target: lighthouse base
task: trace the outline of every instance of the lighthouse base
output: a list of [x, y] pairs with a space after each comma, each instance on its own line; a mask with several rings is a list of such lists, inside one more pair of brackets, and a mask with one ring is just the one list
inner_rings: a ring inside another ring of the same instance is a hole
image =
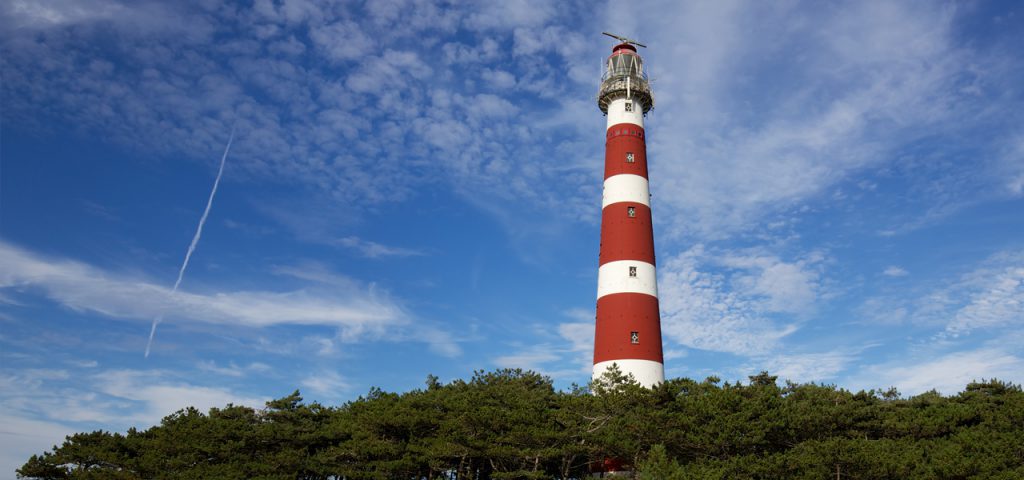
[[596, 380], [608, 370], [613, 364], [617, 365], [619, 370], [624, 374], [631, 374], [640, 385], [646, 388], [651, 388], [656, 385], [664, 382], [664, 367], [662, 363], [649, 360], [631, 359], [620, 359], [601, 362], [594, 365], [592, 378]]
[[609, 457], [604, 459], [602, 462], [597, 462], [591, 465], [591, 478], [605, 478], [628, 479], [634, 478], [634, 472], [631, 467], [627, 466], [622, 462]]

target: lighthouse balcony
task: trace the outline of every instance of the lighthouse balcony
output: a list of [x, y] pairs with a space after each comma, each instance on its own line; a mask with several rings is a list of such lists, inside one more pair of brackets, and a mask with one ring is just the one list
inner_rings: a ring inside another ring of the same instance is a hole
[[607, 113], [610, 103], [614, 100], [620, 98], [629, 98], [638, 101], [643, 107], [644, 115], [654, 106], [654, 98], [646, 75], [637, 75], [618, 75], [612, 76], [606, 75], [602, 82], [598, 95], [598, 105], [602, 112]]

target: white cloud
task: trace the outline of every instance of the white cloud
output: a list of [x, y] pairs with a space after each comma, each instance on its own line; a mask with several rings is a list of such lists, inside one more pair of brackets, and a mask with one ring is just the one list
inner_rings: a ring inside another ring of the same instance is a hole
[[388, 246], [354, 236], [349, 236], [338, 239], [337, 243], [342, 246], [356, 250], [365, 257], [371, 258], [420, 256], [425, 254], [418, 250], [400, 247]]
[[433, 70], [420, 57], [417, 53], [408, 51], [385, 50], [382, 55], [367, 58], [346, 80], [346, 86], [354, 92], [379, 96], [386, 96], [391, 89], [405, 90], [411, 87], [414, 80], [426, 78]]
[[459, 357], [462, 353], [462, 349], [459, 345], [460, 337], [455, 336], [428, 323], [421, 321], [406, 334], [398, 333], [397, 340], [412, 340], [426, 342], [431, 351], [439, 355], [450, 358]]
[[[936, 340], [947, 339], [969, 334], [975, 331], [993, 332], [1021, 326], [1024, 318], [1024, 252], [1010, 250], [997, 253], [971, 267], [967, 273], [950, 278], [941, 278], [897, 292], [892, 292], [864, 299], [857, 311], [865, 321], [894, 325], [908, 323], [919, 326], [938, 327], [943, 330], [935, 336]], [[903, 268], [890, 267], [883, 273], [892, 276], [907, 275]]]
[[200, 362], [197, 366], [199, 370], [215, 373], [220, 375], [239, 378], [244, 377], [253, 372], [267, 372], [272, 368], [262, 362], [253, 362], [246, 366], [240, 366], [231, 361], [227, 366], [218, 366], [214, 360]]
[[537, 371], [543, 371], [543, 365], [549, 363], [560, 360], [561, 356], [554, 352], [549, 345], [541, 345], [531, 347], [523, 351], [510, 355], [500, 356], [494, 359], [495, 365], [502, 368], [519, 368]]
[[534, 27], [542, 25], [552, 17], [555, 12], [555, 6], [549, 2], [538, 0], [513, 0], [502, 2], [486, 2], [480, 5], [479, 11], [470, 14], [466, 21], [466, 26], [474, 30], [507, 29], [524, 26], [529, 27]]
[[889, 297], [867, 297], [854, 311], [860, 321], [877, 324], [898, 325], [912, 319], [910, 307], [906, 304], [904, 299], [900, 299]]
[[[57, 118], [83, 131], [154, 157], [206, 159], [223, 145], [217, 133], [238, 122], [239, 138], [233, 181], [297, 183], [307, 197], [286, 204], [268, 200], [267, 212], [301, 239], [346, 246], [367, 256], [412, 255], [421, 252], [367, 241], [344, 230], [379, 203], [409, 201], [423, 185], [450, 190], [497, 219], [527, 255], [541, 255], [571, 227], [565, 218], [594, 223], [600, 198], [601, 118], [593, 103], [598, 60], [608, 52], [593, 19], [578, 17], [572, 6], [536, 1], [438, 6], [432, 2], [382, 0], [358, 6], [261, 1], [252, 6], [199, 12], [161, 2], [48, 1], [9, 3], [20, 10], [4, 33], [4, 119], [16, 128]], [[771, 352], [826, 296], [825, 261], [812, 255], [786, 256], [767, 248], [733, 249], [712, 244], [769, 223], [784, 231], [816, 202], [840, 202], [836, 186], [863, 173], [908, 164], [903, 146], [924, 147], [929, 138], [985, 129], [995, 145], [1007, 145], [997, 165], [970, 162], [935, 189], [921, 187], [921, 198], [938, 201], [923, 216], [927, 223], [944, 217], [994, 182], [1009, 196], [1021, 193], [1020, 143], [987, 126], [1003, 124], [1020, 101], [1012, 95], [993, 108], [991, 97], [1016, 85], [997, 75], [997, 58], [1012, 72], [1018, 56], [957, 45], [957, 8], [915, 3], [852, 3], [829, 9], [810, 3], [775, 4], [735, 1], [696, 3], [644, 2], [628, 17], [610, 3], [604, 21], [652, 46], [642, 52], [654, 76], [658, 107], [649, 118], [652, 183], [661, 265], [665, 340], [690, 347], [743, 354]], [[398, 302], [377, 289], [310, 263], [277, 268], [277, 273], [317, 283], [319, 287], [285, 291], [191, 292], [171, 300], [161, 283], [72, 261], [50, 259], [0, 243], [0, 285], [37, 290], [68, 307], [120, 318], [150, 319], [157, 311], [193, 321], [260, 326], [288, 323], [338, 326], [342, 339], [376, 335], [399, 324], [402, 338], [425, 337], [436, 352], [457, 356], [459, 345], [441, 330], [416, 331]], [[893, 323], [931, 318], [956, 334], [1011, 325], [1020, 315], [1016, 272], [991, 268], [992, 281], [978, 277], [913, 301], [875, 302]], [[584, 358], [592, 317], [558, 327], [574, 356]], [[130, 46], [122, 58], [101, 49], [98, 30], [68, 25], [107, 25]], [[679, 240], [706, 242], [708, 252], [679, 252]], [[964, 188], [955, 183], [965, 170], [987, 170]], [[190, 43], [212, 30], [224, 41], [195, 46]], [[182, 42], [163, 33], [197, 26]], [[931, 181], [934, 170], [909, 171], [907, 176]], [[923, 224], [912, 220], [904, 227], [882, 227], [894, 234]], [[778, 212], [794, 212], [789, 223], [778, 223]], [[252, 31], [252, 38], [231, 38], [235, 31]], [[168, 25], [146, 31], [154, 18]]]
[[2, 291], [0, 291], [0, 304], [16, 306], [23, 306], [23, 304], [16, 300], [11, 296], [6, 294]]
[[785, 262], [775, 256], [756, 251], [746, 252], [727, 252], [708, 259], [709, 263], [721, 265], [731, 269], [738, 269], [739, 273], [732, 275], [733, 291], [742, 291], [753, 297], [763, 297], [761, 308], [769, 312], [806, 313], [816, 300], [820, 287], [820, 274], [814, 267], [824, 259], [818, 254], [812, 254], [806, 259], [790, 263]]
[[4, 411], [0, 416], [0, 425], [4, 425], [0, 431], [0, 476], [14, 477], [15, 469], [19, 468], [32, 456], [52, 449], [54, 445], [58, 445], [62, 443], [65, 436], [76, 433], [76, 429], [60, 423], [23, 418]]
[[557, 380], [587, 382], [592, 368], [594, 330], [593, 313], [582, 309], [572, 309], [563, 313], [568, 317], [580, 320], [558, 324], [553, 333], [547, 325], [537, 325], [537, 335], [544, 339], [549, 339], [556, 335], [561, 339], [557, 341], [542, 340], [525, 346], [516, 343], [514, 353], [499, 356], [493, 359], [494, 365], [504, 368], [520, 368], [532, 370], [549, 376]]
[[588, 321], [580, 322], [560, 323], [558, 327], [558, 333], [563, 339], [568, 341], [570, 345], [569, 349], [574, 352], [584, 352], [588, 354], [593, 353], [593, 346], [595, 330], [594, 315], [590, 314]]
[[328, 356], [334, 354], [336, 351], [335, 343], [331, 338], [317, 337], [309, 337], [305, 340], [317, 347], [317, 355], [322, 356]]
[[908, 275], [907, 270], [897, 266], [889, 266], [882, 272], [884, 276], [896, 277], [900, 277]]
[[[5, 60], [5, 118], [36, 120], [40, 111], [52, 112], [85, 130], [150, 154], [206, 158], [221, 145], [215, 135], [238, 123], [236, 179], [296, 182], [341, 200], [368, 205], [408, 200], [418, 184], [441, 182], [488, 212], [544, 208], [564, 217], [592, 221], [600, 180], [600, 117], [591, 99], [597, 78], [597, 61], [608, 52], [605, 38], [580, 31], [599, 31], [601, 20], [579, 17], [574, 6], [538, 1], [444, 5], [420, 1], [378, 1], [359, 7], [300, 1], [255, 3], [252, 8], [208, 9], [96, 0], [86, 3], [51, 0], [13, 4], [40, 11], [19, 18], [73, 17], [76, 12], [133, 12], [198, 31], [253, 31], [256, 38], [234, 39], [213, 45], [174, 44], [120, 21], [114, 26], [131, 40], [133, 62], [112, 61], [100, 50], [86, 49], [96, 32], [63, 29], [63, 20], [45, 23], [44, 40], [14, 33]], [[688, 4], [656, 1], [640, 4], [628, 18], [609, 4], [605, 20], [651, 44], [644, 53], [656, 78], [659, 105], [650, 118], [653, 187], [660, 224], [671, 239], [694, 233], [707, 242], [756, 225], [769, 213], [800, 205], [869, 167], [884, 166], [901, 146], [922, 137], [998, 121], [999, 112], [981, 116], [981, 95], [962, 91], [966, 80], [983, 94], [999, 91], [1003, 81], [994, 69], [1011, 57], [957, 47], [952, 39], [958, 10], [914, 4], [850, 4], [828, 10], [800, 2], [785, 5], [738, 1]], [[1012, 175], [994, 179], [1013, 191], [1021, 170], [1010, 168]]]
[[[661, 305], [663, 332], [666, 339], [693, 348], [742, 354], [762, 354], [772, 350], [780, 339], [796, 331], [798, 327], [793, 321], [779, 322], [773, 315], [778, 313], [805, 314], [812, 311], [820, 289], [820, 275], [815, 269], [821, 258], [814, 254], [805, 259], [790, 264], [763, 252], [707, 252], [701, 245], [660, 263], [659, 270], [659, 300]], [[725, 267], [725, 271], [714, 273], [715, 265]]]
[[678, 359], [687, 357], [690, 353], [684, 349], [666, 349], [664, 352], [664, 359], [666, 362], [670, 360]]
[[314, 27], [310, 30], [310, 36], [314, 43], [332, 60], [346, 61], [357, 59], [373, 49], [373, 42], [356, 23], [346, 20], [342, 20], [337, 22], [326, 25]]
[[350, 390], [350, 385], [337, 373], [333, 371], [321, 371], [303, 379], [301, 383], [302, 387], [322, 396], [330, 398], [337, 398]]
[[751, 375], [763, 370], [779, 377], [779, 380], [790, 380], [803, 383], [808, 382], [821, 382], [834, 379], [850, 365], [858, 359], [858, 355], [845, 352], [835, 351], [831, 352], [809, 353], [784, 353], [755, 358], [744, 367]]
[[60, 369], [27, 369], [22, 372], [27, 378], [31, 378], [34, 382], [39, 383], [52, 380], [65, 380], [69, 378], [70, 374], [68, 371]]
[[990, 266], [974, 271], [959, 286], [958, 290], [970, 292], [968, 301], [954, 313], [946, 328], [946, 332], [952, 335], [967, 334], [974, 330], [1024, 326], [1024, 255], [1015, 255], [1003, 254], [995, 256], [990, 262]]
[[243, 396], [224, 388], [195, 385], [176, 379], [177, 375], [155, 370], [148, 371], [124, 369], [105, 371], [94, 376], [97, 392], [114, 397], [115, 401], [123, 405], [125, 400], [132, 408], [128, 411], [107, 410], [94, 412], [95, 417], [78, 417], [79, 421], [131, 422], [142, 426], [156, 424], [165, 416], [188, 406], [192, 406], [204, 412], [214, 407], [222, 407], [228, 404], [241, 405], [259, 408], [266, 402], [266, 398]]
[[952, 352], [933, 359], [918, 360], [902, 358], [893, 362], [868, 366], [861, 369], [860, 373], [849, 380], [855, 387], [865, 389], [895, 386], [904, 395], [913, 395], [934, 389], [945, 395], [950, 395], [961, 391], [970, 381], [995, 378], [1016, 383], [1022, 383], [1024, 368], [1024, 359], [1013, 353], [996, 348], [984, 347], [973, 351]]
[[333, 272], [324, 263], [310, 260], [304, 260], [291, 265], [276, 265], [271, 268], [271, 272], [275, 274], [291, 277], [302, 280], [316, 283], [340, 289], [359, 289], [359, 282], [350, 277]]
[[484, 69], [481, 75], [482, 79], [486, 82], [493, 88], [497, 90], [503, 90], [513, 88], [516, 83], [516, 79], [514, 75], [506, 71], [498, 69]]
[[[0, 377], [0, 400], [4, 405], [4, 431], [0, 433], [0, 443], [23, 442], [27, 447], [15, 449], [2, 448], [5, 455], [13, 451], [24, 452], [31, 448], [19, 461], [24, 462], [31, 453], [39, 453], [60, 442], [64, 434], [101, 427], [108, 430], [122, 431], [131, 426], [143, 428], [159, 423], [162, 418], [188, 406], [193, 406], [204, 412], [213, 407], [222, 407], [230, 403], [258, 408], [264, 404], [265, 398], [236, 393], [225, 387], [194, 384], [194, 375], [166, 370], [144, 370], [122, 369], [98, 370], [91, 368], [70, 375], [51, 375], [29, 370], [4, 372]], [[11, 458], [3, 458], [3, 462], [11, 462]]]
[[[80, 51], [96, 34], [90, 30], [67, 32], [53, 25], [42, 33], [46, 41], [26, 35], [12, 37], [9, 48], [18, 54], [5, 59], [5, 117], [24, 119], [38, 118], [41, 105], [84, 130], [102, 132], [105, 140], [160, 157], [206, 159], [222, 141], [210, 133], [237, 125], [236, 159], [229, 176], [236, 181], [283, 181], [306, 185], [332, 202], [356, 202], [367, 207], [409, 199], [414, 186], [443, 181], [458, 194], [517, 211], [541, 206], [568, 218], [580, 218], [592, 200], [573, 194], [585, 182], [584, 192], [593, 193], [599, 180], [595, 161], [599, 143], [565, 145], [562, 133], [599, 132], [600, 118], [589, 101], [583, 122], [578, 108], [562, 108], [562, 103], [582, 104], [592, 88], [565, 85], [562, 62], [567, 60], [573, 73], [578, 65], [592, 65], [583, 52], [594, 46], [556, 16], [571, 13], [546, 2], [526, 2], [498, 7], [476, 4], [442, 6], [418, 2], [376, 2], [348, 9], [326, 4], [313, 14], [313, 4], [258, 2], [253, 7], [188, 13], [225, 30], [225, 42], [197, 47], [175, 44], [178, 54], [171, 55], [166, 41], [131, 31], [120, 32], [132, 39], [129, 63], [96, 50]], [[527, 57], [512, 59], [501, 49], [531, 40], [544, 42], [562, 58]], [[546, 98], [536, 122], [522, 123], [521, 107], [537, 98]], [[453, 37], [460, 24], [483, 29], [478, 40]], [[274, 217], [284, 223], [310, 209], [306, 203]], [[512, 92], [518, 72], [526, 72], [530, 92]], [[347, 209], [340, 215], [320, 215], [332, 225], [359, 214]], [[256, 39], [233, 39], [226, 31], [253, 31]], [[80, 55], [99, 68], [72, 68]], [[564, 158], [557, 162], [544, 162], [556, 148]], [[314, 48], [305, 50], [301, 38], [311, 38]]]
[[899, 148], [916, 139], [989, 121], [992, 112], [984, 100], [962, 91], [964, 79], [983, 78], [993, 95], [999, 93], [1001, 56], [975, 53], [954, 44], [956, 9], [909, 3], [855, 3], [827, 9], [800, 2], [786, 4], [747, 2], [688, 3], [653, 1], [640, 3], [626, 24], [617, 8], [609, 7], [608, 16], [628, 32], [633, 27], [651, 48], [644, 52], [657, 82], [654, 86], [659, 103], [649, 120], [653, 199], [659, 218], [671, 218], [665, 231], [674, 239], [690, 234], [713, 240], [760, 225], [769, 215], [827, 195], [831, 187], [870, 168], [883, 167], [896, 160]]
[[1012, 196], [1019, 196], [1024, 195], [1024, 134], [1018, 134], [1015, 138], [1011, 140], [1000, 157], [1000, 161], [1001, 165], [997, 172], [997, 178], [1005, 182], [1005, 187]]
[[73, 260], [44, 258], [24, 249], [0, 241], [0, 288], [13, 288], [33, 290], [72, 310], [97, 313], [108, 317], [142, 321], [161, 315], [172, 321], [182, 320], [232, 326], [265, 327], [276, 325], [317, 325], [337, 327], [339, 339], [346, 342], [369, 338], [396, 341], [424, 341], [437, 353], [447, 356], [457, 356], [461, 351], [450, 335], [422, 320], [413, 323], [409, 314], [387, 292], [372, 284], [363, 285], [349, 278], [326, 271], [321, 264], [311, 263], [276, 268], [274, 272], [339, 288], [324, 289], [320, 287], [280, 292], [262, 291], [239, 291], [204, 293], [181, 291], [171, 296], [169, 288], [157, 285], [147, 279], [111, 272]]
[[[587, 312], [582, 321], [561, 323], [557, 326], [557, 331], [563, 342], [569, 342], [567, 347], [560, 346], [559, 351], [564, 353], [563, 361], [577, 367], [569, 370], [559, 375], [568, 378], [573, 378], [581, 372], [585, 373], [585, 378], [589, 379], [593, 363], [595, 325], [593, 312]], [[574, 314], [569, 314], [570, 318], [575, 318]]]
[[117, 19], [128, 17], [137, 17], [136, 13], [144, 9], [133, 9], [128, 5], [112, 0], [92, 0], [78, 1], [56, 0], [38, 0], [34, 1], [14, 0], [7, 5], [7, 11], [21, 26], [48, 26], [81, 23], [91, 21]]

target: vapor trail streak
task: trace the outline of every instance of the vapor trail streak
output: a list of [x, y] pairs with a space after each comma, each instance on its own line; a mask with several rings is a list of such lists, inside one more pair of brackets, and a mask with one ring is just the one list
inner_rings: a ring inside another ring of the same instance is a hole
[[[197, 246], [199, 240], [201, 236], [203, 227], [207, 219], [224, 170], [225, 162], [231, 146], [235, 132], [233, 128], [221, 159], [219, 169], [205, 208], [200, 220], [196, 231], [187, 251], [172, 290], [171, 295], [175, 294], [182, 281], [191, 257]], [[144, 357], [148, 358], [157, 326], [164, 319], [162, 314], [153, 320], [149, 337], [146, 347]]]

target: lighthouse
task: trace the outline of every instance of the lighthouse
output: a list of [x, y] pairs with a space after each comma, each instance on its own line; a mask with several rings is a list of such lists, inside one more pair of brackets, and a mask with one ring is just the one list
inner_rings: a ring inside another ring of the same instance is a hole
[[607, 119], [594, 354], [592, 378], [596, 379], [615, 364], [623, 374], [630, 374], [642, 385], [649, 388], [664, 381], [664, 371], [652, 222], [651, 197], [649, 187], [644, 120], [654, 103], [647, 75], [636, 47], [646, 47], [633, 40], [606, 33], [619, 41], [605, 63], [598, 98], [598, 106]]

